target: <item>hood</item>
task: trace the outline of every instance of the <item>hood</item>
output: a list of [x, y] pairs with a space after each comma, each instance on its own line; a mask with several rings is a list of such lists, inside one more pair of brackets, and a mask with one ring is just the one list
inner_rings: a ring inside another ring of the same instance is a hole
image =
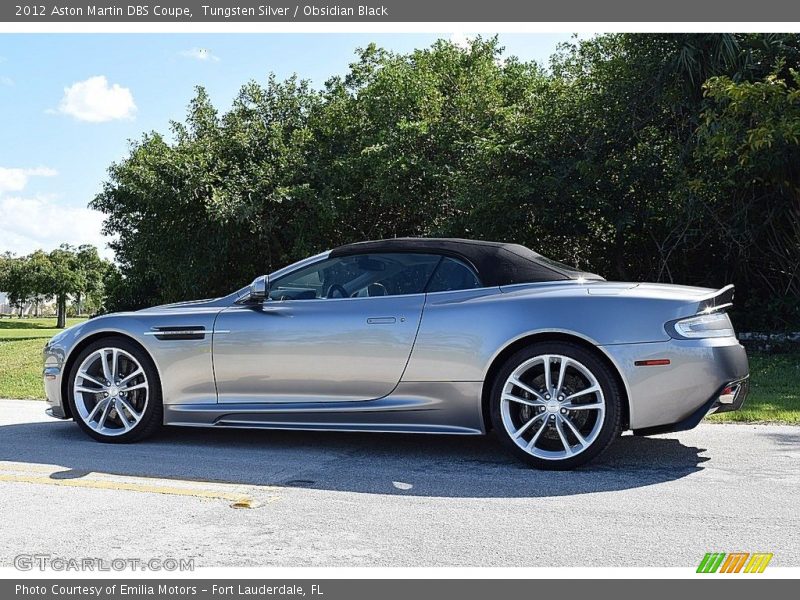
[[142, 309], [135, 311], [140, 313], [145, 312], [160, 312], [164, 310], [186, 308], [199, 308], [209, 306], [214, 306], [214, 302], [218, 302], [219, 298], [212, 298], [210, 299], [204, 299], [178, 302], [159, 305]]
[[173, 311], [224, 308], [233, 304], [241, 295], [244, 290], [238, 290], [226, 296], [215, 298], [185, 301], [171, 303], [145, 308], [134, 312], [139, 313], [147, 313], [156, 312], [160, 313]]

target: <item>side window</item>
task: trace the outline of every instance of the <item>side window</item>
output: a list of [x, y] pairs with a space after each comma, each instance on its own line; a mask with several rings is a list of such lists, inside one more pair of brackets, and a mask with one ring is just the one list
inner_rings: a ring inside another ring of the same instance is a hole
[[436, 271], [435, 271], [426, 291], [433, 292], [471, 289], [483, 287], [473, 270], [462, 262], [445, 256]]
[[275, 300], [294, 300], [332, 298], [349, 298], [400, 295], [422, 293], [440, 259], [434, 255], [407, 253], [388, 253], [339, 257], [325, 260], [289, 274], [270, 284], [269, 298]]
[[374, 259], [385, 261], [386, 267], [384, 273], [378, 273], [373, 282], [357, 291], [356, 296], [376, 296], [416, 294], [425, 292], [425, 287], [439, 262], [439, 257], [434, 255], [397, 253], [373, 256]]
[[323, 272], [329, 265], [331, 261], [324, 261], [315, 265], [310, 266], [285, 276], [274, 282], [270, 282], [269, 298], [275, 300], [285, 300], [314, 299], [324, 296], [323, 283]]

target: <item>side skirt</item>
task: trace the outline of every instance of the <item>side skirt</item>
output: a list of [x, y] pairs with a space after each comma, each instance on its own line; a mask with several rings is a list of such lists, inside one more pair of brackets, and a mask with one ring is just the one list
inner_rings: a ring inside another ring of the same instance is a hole
[[285, 401], [264, 403], [168, 404], [164, 405], [164, 424], [180, 426], [249, 428], [254, 429], [289, 429], [478, 435], [485, 433], [481, 407], [482, 382], [401, 382], [391, 395], [370, 401], [299, 402]]

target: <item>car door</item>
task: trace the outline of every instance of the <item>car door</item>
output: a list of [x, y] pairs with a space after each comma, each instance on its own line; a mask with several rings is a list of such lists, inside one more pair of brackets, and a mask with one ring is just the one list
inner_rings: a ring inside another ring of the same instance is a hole
[[413, 347], [425, 301], [424, 288], [440, 258], [435, 255], [391, 254], [326, 259], [284, 276], [269, 285], [269, 299], [255, 305], [240, 304], [230, 307], [220, 314], [215, 325], [213, 356], [219, 403], [363, 401], [383, 397], [394, 389], [402, 376]]

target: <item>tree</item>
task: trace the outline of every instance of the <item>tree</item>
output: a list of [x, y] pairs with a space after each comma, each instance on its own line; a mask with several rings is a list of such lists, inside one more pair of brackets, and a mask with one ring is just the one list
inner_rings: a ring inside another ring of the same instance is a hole
[[[106, 279], [114, 308], [134, 308], [160, 302], [228, 293], [257, 275], [320, 250], [356, 240], [407, 235], [447, 235], [517, 242], [609, 278], [664, 281], [709, 286], [737, 283], [737, 326], [779, 328], [800, 325], [800, 300], [797, 293], [797, 142], [797, 82], [790, 68], [800, 63], [800, 34], [610, 34], [564, 44], [546, 68], [505, 56], [496, 39], [474, 39], [466, 49], [445, 41], [401, 55], [371, 45], [358, 51], [355, 63], [317, 92], [299, 78], [246, 83], [228, 111], [218, 111], [199, 87], [183, 123], [172, 123], [172, 141], [153, 131], [133, 144], [128, 158], [111, 166], [107, 181], [91, 206], [106, 213], [105, 232], [113, 234], [120, 273]], [[748, 305], [771, 305], [756, 318]]]
[[718, 230], [729, 262], [738, 266], [738, 279], [746, 281], [753, 287], [770, 291], [765, 303], [759, 296], [747, 298], [754, 307], [753, 314], [776, 314], [787, 324], [800, 318], [800, 306], [796, 301], [800, 296], [800, 73], [792, 68], [782, 77], [783, 64], [778, 62], [772, 74], [755, 81], [738, 82], [726, 76], [710, 78], [704, 86], [708, 101], [699, 135], [699, 156], [715, 167], [708, 171], [702, 184], [717, 191], [716, 202], [711, 209], [717, 214], [726, 214], [726, 226]]
[[19, 315], [22, 316], [23, 307], [26, 303], [34, 298], [37, 294], [36, 283], [29, 270], [27, 257], [23, 258], [14, 258], [10, 259], [6, 271], [3, 283], [9, 298], [9, 302], [19, 310]]
[[104, 282], [115, 269], [113, 265], [99, 256], [96, 247], [89, 245], [84, 245], [77, 248], [65, 244], [49, 253], [39, 250], [25, 257], [14, 257], [7, 254], [0, 258], [0, 287], [8, 293], [10, 302], [20, 308], [27, 302], [37, 302], [49, 298], [55, 298], [57, 307], [57, 327], [62, 328], [66, 325], [67, 298], [71, 296], [76, 298], [89, 297], [94, 305], [101, 308], [104, 295]]
[[53, 277], [53, 266], [49, 255], [42, 250], [38, 250], [23, 259], [20, 263], [20, 268], [27, 285], [27, 289], [30, 294], [29, 300], [35, 304], [35, 316], [39, 317], [39, 306], [42, 300], [52, 296], [51, 289]]
[[80, 245], [75, 252], [75, 258], [76, 268], [81, 272], [83, 285], [75, 294], [76, 298], [77, 312], [80, 314], [85, 303], [98, 309], [100, 309], [105, 292], [105, 282], [108, 271], [114, 269], [113, 265], [99, 256], [97, 248], [91, 245]]
[[77, 248], [63, 243], [60, 248], [51, 251], [48, 257], [50, 266], [49, 270], [43, 272], [40, 290], [47, 290], [48, 295], [55, 296], [57, 307], [57, 327], [62, 328], [66, 325], [67, 300], [69, 296], [75, 297], [79, 303], [81, 298], [88, 296], [96, 301], [103, 295], [103, 283], [110, 267], [108, 262], [100, 258], [96, 248], [90, 245], [83, 245]]
[[124, 297], [127, 307], [228, 292], [267, 270], [270, 264], [279, 265], [308, 250], [304, 235], [309, 227], [308, 186], [297, 182], [304, 177], [308, 136], [307, 119], [317, 98], [306, 83], [294, 78], [281, 83], [271, 78], [265, 87], [252, 83], [243, 87], [230, 112], [219, 118], [202, 87], [198, 89], [185, 124], [173, 124], [174, 144], [168, 144], [158, 133], [149, 134], [133, 145], [129, 159], [112, 166], [104, 190], [92, 201], [92, 206], [107, 213], [106, 231], [117, 233], [117, 240], [112, 243], [125, 285]]
[[11, 282], [9, 278], [14, 259], [14, 255], [10, 252], [0, 253], [0, 291], [8, 292]]
[[63, 245], [59, 248], [52, 251], [49, 255], [50, 268], [43, 283], [51, 295], [55, 296], [57, 309], [57, 328], [63, 328], [66, 324], [67, 295], [79, 293], [85, 285], [85, 281], [77, 263], [74, 249], [67, 245]]

